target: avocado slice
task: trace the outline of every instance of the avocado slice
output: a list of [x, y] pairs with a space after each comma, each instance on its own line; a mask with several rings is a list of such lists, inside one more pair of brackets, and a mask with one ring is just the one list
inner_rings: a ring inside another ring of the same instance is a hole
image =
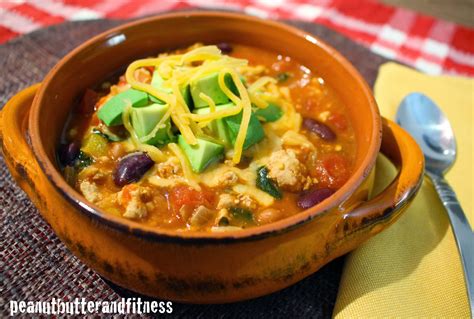
[[258, 108], [254, 111], [255, 117], [256, 115], [259, 120], [261, 120], [265, 122], [274, 122], [281, 118], [283, 115], [283, 111], [278, 105], [271, 103], [270, 102], [266, 108]]
[[[262, 126], [260, 122], [252, 112], [250, 119], [246, 137], [244, 142], [243, 149], [247, 149], [253, 145], [261, 141], [264, 137], [264, 131]], [[233, 116], [223, 118], [224, 122], [225, 122], [228, 129], [229, 134], [232, 145], [235, 145], [235, 141], [236, 141], [242, 119], [243, 112], [241, 112]]]
[[[223, 119], [218, 119], [211, 122], [208, 126], [212, 131], [214, 137], [220, 141], [227, 145], [231, 145], [231, 140], [228, 131], [227, 127]], [[195, 109], [192, 113], [199, 114], [210, 114], [210, 107], [203, 108]], [[227, 104], [216, 106], [216, 111], [220, 111], [220, 110], [234, 106], [234, 104], [230, 103]]]
[[[240, 128], [240, 124], [242, 120], [242, 111], [241, 113], [231, 116], [225, 117], [221, 119], [215, 120], [217, 125], [216, 126], [217, 132], [215, 132], [215, 137], [226, 144], [234, 145]], [[259, 142], [264, 138], [264, 133], [263, 128], [256, 115], [252, 113], [250, 119], [246, 138], [244, 144], [244, 150]], [[192, 112], [198, 114], [207, 114], [210, 112], [210, 108], [205, 108], [197, 109]], [[216, 111], [222, 110], [222, 109], [235, 106], [232, 102], [227, 104], [216, 106]]]
[[[168, 106], [160, 104], [155, 103], [145, 107], [138, 108], [134, 108], [131, 115], [132, 125], [136, 133], [139, 138], [150, 134], [164, 115], [168, 109]], [[172, 136], [171, 129], [170, 121], [169, 119], [165, 121], [165, 127], [160, 129], [156, 132], [155, 136], [150, 138], [144, 142], [151, 145], [163, 145], [171, 141]]]
[[148, 105], [148, 94], [144, 92], [137, 90], [133, 89], [129, 89], [116, 95], [109, 100], [99, 109], [98, 114], [99, 119], [103, 121], [107, 126], [114, 126], [123, 124], [122, 119], [122, 114], [126, 106], [130, 103], [132, 107], [142, 107]]
[[183, 151], [186, 155], [189, 161], [194, 172], [199, 173], [203, 171], [212, 163], [222, 158], [224, 152], [224, 148], [223, 146], [207, 140], [201, 138], [197, 138], [197, 145], [191, 145], [187, 144], [183, 137], [180, 134], [178, 137], [178, 144]]
[[154, 71], [152, 76], [151, 83], [152, 86], [158, 89], [160, 89], [167, 90], [162, 88], [164, 81], [164, 79], [160, 76], [158, 72]]
[[[194, 104], [194, 108], [200, 108], [207, 107], [208, 103], [200, 98], [199, 96], [201, 92], [207, 95], [213, 100], [216, 105], [220, 105], [228, 103], [230, 100], [221, 89], [218, 82], [218, 73], [215, 73], [199, 79], [194, 82], [190, 84], [190, 91]], [[230, 74], [225, 74], [224, 81], [227, 86], [236, 96], [238, 92]]]
[[159, 99], [152, 95], [149, 95], [149, 98], [152, 103], [164, 105], [165, 103], [165, 102]]
[[[158, 72], [153, 72], [151, 83], [152, 86], [161, 91], [165, 93], [171, 94], [173, 89], [169, 88], [165, 88], [163, 87], [164, 79], [160, 76]], [[192, 102], [189, 85], [185, 86], [180, 89], [182, 95], [185, 102], [188, 106], [190, 109], [192, 106]], [[155, 103], [160, 104], [166, 104], [161, 100], [151, 95], [150, 96], [150, 100]]]

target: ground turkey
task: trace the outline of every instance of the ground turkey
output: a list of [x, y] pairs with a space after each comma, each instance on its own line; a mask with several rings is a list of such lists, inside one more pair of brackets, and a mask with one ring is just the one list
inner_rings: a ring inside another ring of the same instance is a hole
[[96, 184], [87, 180], [85, 180], [80, 183], [80, 189], [85, 198], [89, 201], [93, 203], [97, 203], [102, 198], [99, 192], [99, 190]]
[[124, 197], [124, 190], [120, 191], [117, 195], [118, 203], [125, 207], [125, 211], [123, 215], [124, 217], [132, 219], [139, 219], [147, 216], [148, 211], [148, 207], [147, 203], [150, 199], [150, 195], [148, 189], [143, 187], [129, 185], [130, 189], [127, 190], [128, 195]]
[[219, 209], [226, 209], [232, 207], [243, 207], [252, 210], [256, 209], [258, 206], [256, 202], [249, 196], [244, 194], [235, 195], [224, 193], [219, 196], [219, 199], [217, 207]]
[[279, 150], [271, 155], [266, 166], [268, 170], [268, 177], [275, 181], [279, 187], [286, 191], [297, 192], [308, 189], [312, 183], [312, 179], [308, 176], [306, 168], [297, 158], [293, 150]]

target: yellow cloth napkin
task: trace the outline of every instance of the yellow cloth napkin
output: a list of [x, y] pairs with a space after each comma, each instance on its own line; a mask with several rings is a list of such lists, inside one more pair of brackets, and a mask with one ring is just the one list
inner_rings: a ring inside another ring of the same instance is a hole
[[[333, 315], [337, 318], [372, 317], [408, 317], [469, 318], [469, 310], [462, 268], [456, 246], [447, 215], [431, 183], [425, 178], [422, 188], [410, 207], [395, 224], [368, 241], [348, 256], [341, 280], [339, 293]], [[398, 105], [406, 94], [413, 92], [421, 92], [426, 94], [440, 106], [448, 117], [455, 132], [458, 148], [458, 156], [455, 166], [447, 173], [447, 178], [456, 193], [471, 224], [474, 224], [472, 200], [473, 196], [473, 161], [474, 79], [445, 76], [429, 76], [394, 63], [386, 63], [380, 68], [374, 91], [382, 115], [394, 120]], [[375, 191], [380, 191], [396, 174], [395, 168], [385, 157], [378, 156]]]

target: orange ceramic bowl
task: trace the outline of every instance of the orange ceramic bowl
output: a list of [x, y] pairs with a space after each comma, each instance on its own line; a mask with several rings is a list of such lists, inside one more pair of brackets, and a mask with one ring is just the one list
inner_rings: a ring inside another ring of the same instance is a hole
[[[182, 12], [144, 19], [115, 28], [93, 38], [69, 53], [51, 70], [42, 83], [24, 90], [11, 99], [1, 113], [1, 132], [3, 153], [12, 174], [60, 238], [83, 262], [114, 283], [137, 292], [166, 299], [198, 303], [216, 303], [236, 301], [264, 295], [286, 287], [313, 273], [333, 259], [351, 250], [395, 221], [419, 189], [423, 173], [423, 158], [419, 148], [406, 132], [393, 123], [382, 119], [370, 90], [355, 68], [339, 53], [319, 39], [300, 30], [279, 23], [237, 14], [217, 12]], [[161, 230], [110, 215], [92, 204], [65, 182], [58, 168], [55, 154], [66, 119], [74, 102], [86, 89], [99, 83], [108, 76], [135, 59], [162, 51], [199, 42], [216, 43], [223, 41], [236, 42], [275, 51], [294, 58], [311, 69], [315, 69], [336, 91], [346, 105], [355, 130], [358, 147], [354, 174], [343, 187], [327, 200], [303, 212], [271, 224], [235, 232], [216, 233], [200, 232], [179, 233], [167, 230]], [[399, 175], [383, 193], [367, 201], [372, 186], [374, 163], [380, 149], [400, 167]]]

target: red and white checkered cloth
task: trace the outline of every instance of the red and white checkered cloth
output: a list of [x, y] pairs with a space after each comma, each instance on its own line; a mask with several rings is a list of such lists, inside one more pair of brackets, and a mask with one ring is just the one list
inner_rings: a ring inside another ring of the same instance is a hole
[[420, 14], [405, 9], [388, 6], [372, 0], [209, 0], [188, 0], [182, 1], [156, 0], [0, 0], [0, 44], [17, 36], [45, 26], [68, 20], [79, 20], [99, 18], [131, 18], [169, 10], [197, 7], [204, 8], [221, 8], [239, 10], [249, 14], [265, 18], [282, 19], [297, 19], [319, 23], [339, 31], [354, 40], [367, 46], [374, 52], [388, 58], [398, 60], [428, 73], [434, 74], [447, 73], [474, 77], [474, 29]]

